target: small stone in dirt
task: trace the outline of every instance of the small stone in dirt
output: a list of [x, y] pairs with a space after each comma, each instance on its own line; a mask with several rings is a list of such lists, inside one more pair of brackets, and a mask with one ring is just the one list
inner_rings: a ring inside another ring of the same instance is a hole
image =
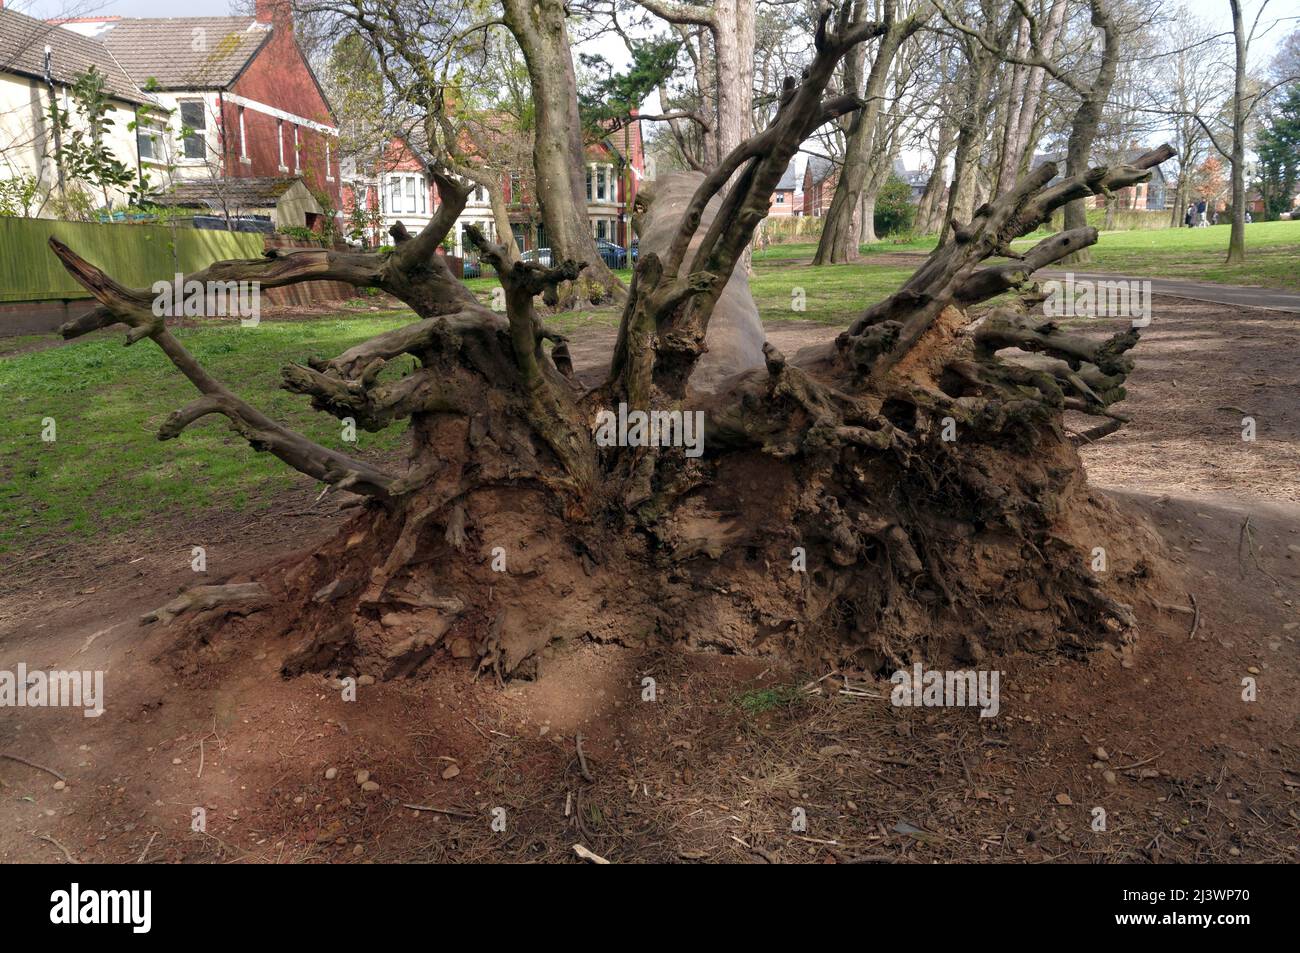
[[267, 652], [258, 652], [253, 657], [255, 661], [261, 661], [267, 658]]
[[364, 852], [364, 848], [362, 844], [357, 844], [354, 848], [352, 852], [354, 856], [360, 856]]
[[172, 759], [172, 765], [178, 765], [182, 764], [182, 759], [178, 757]]
[[1073, 802], [1069, 795], [1064, 793], [1060, 793], [1055, 796], [1056, 803], [1065, 806], [1071, 806]]
[[1106, 783], [1112, 785], [1117, 784], [1117, 778], [1115, 772], [1111, 770], [1107, 770], [1103, 772], [1103, 777]]
[[373, 792], [379, 790], [380, 786], [377, 782], [371, 781], [366, 781], [361, 786], [362, 791], [367, 792]]
[[1249, 674], [1256, 675], [1260, 674], [1259, 668], [1255, 666], [1250, 666], [1247, 670]]
[[63, 780], [57, 780], [53, 786], [54, 790], [61, 791], [65, 789], [67, 785]]
[[361, 675], [357, 680], [357, 684], [360, 686], [374, 685], [375, 681], [374, 677], [370, 675]]
[[1095, 755], [1098, 761], [1104, 762], [1109, 760], [1109, 756], [1108, 753], [1104, 747], [1098, 746], [1095, 752]]
[[370, 778], [370, 772], [367, 770], [359, 770], [356, 774], [355, 778], [357, 784], [364, 785]]
[[443, 779], [448, 780], [460, 775], [460, 768], [453, 764], [443, 770], [441, 775]]
[[326, 769], [324, 776], [326, 780], [334, 780], [338, 774], [338, 770], [334, 766]]
[[1234, 847], [1230, 847], [1228, 851], [1229, 855], [1235, 857], [1240, 856], [1241, 852], [1238, 848]]
[[471, 645], [468, 639], [462, 637], [451, 640], [449, 648], [451, 656], [456, 659], [461, 659], [470, 658], [473, 654]]

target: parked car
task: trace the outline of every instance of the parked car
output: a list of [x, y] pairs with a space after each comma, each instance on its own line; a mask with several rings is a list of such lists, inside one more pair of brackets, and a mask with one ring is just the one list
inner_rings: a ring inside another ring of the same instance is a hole
[[617, 269], [627, 267], [628, 261], [628, 251], [622, 247], [604, 239], [597, 239], [596, 244], [597, 251], [608, 267]]
[[462, 275], [464, 279], [481, 277], [482, 273], [482, 269], [481, 262], [477, 259], [463, 258]]
[[527, 262], [536, 262], [546, 267], [552, 267], [552, 252], [550, 248], [543, 248], [524, 252], [521, 256], [521, 260]]

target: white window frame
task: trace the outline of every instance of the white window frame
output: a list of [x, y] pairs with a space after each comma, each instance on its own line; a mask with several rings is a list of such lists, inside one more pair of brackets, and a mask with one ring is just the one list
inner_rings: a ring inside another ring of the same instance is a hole
[[294, 169], [295, 173], [301, 172], [300, 148], [299, 133], [299, 126], [295, 123], [293, 128], [294, 134]]
[[199, 156], [192, 156], [188, 155], [189, 136], [182, 136], [180, 154], [178, 161], [188, 163], [201, 163], [207, 160], [207, 106], [204, 99], [185, 98], [177, 100], [177, 120], [182, 131], [185, 129], [184, 106], [196, 104], [199, 106], [204, 124], [202, 127], [193, 127], [193, 134], [201, 144], [203, 154]]
[[285, 122], [281, 119], [277, 119], [277, 134], [279, 158], [279, 171], [284, 172], [289, 171], [285, 163], [283, 127]]
[[240, 154], [240, 161], [245, 164], [251, 164], [251, 159], [248, 154], [247, 147], [247, 141], [245, 121], [245, 109], [241, 105], [238, 109], [238, 119]]

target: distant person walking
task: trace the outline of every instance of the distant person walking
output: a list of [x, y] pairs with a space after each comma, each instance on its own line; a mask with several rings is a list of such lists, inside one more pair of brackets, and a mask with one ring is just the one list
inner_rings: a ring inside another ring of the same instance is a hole
[[1196, 214], [1196, 223], [1198, 227], [1206, 227], [1208, 223], [1206, 218], [1207, 206], [1207, 202], [1203, 199], [1197, 203]]
[[1194, 224], [1194, 217], [1195, 209], [1194, 205], [1189, 204], [1186, 209], [1184, 221], [1185, 221], [1185, 226], [1191, 228]]

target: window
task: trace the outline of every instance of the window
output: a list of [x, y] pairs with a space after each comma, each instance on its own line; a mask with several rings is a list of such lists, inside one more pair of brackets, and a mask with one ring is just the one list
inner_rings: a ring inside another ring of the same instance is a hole
[[136, 116], [136, 133], [138, 153], [141, 160], [163, 160], [165, 156], [163, 147], [164, 137], [163, 131], [155, 124], [156, 118], [145, 110], [139, 110]]
[[248, 160], [245, 120], [245, 112], [244, 107], [239, 107], [238, 112], [239, 141], [240, 153], [240, 159]]
[[604, 219], [599, 219], [596, 223], [596, 238], [599, 240], [604, 240], [608, 239], [608, 222]]
[[509, 181], [511, 204], [522, 204], [523, 196], [522, 177], [520, 173], [511, 171]]
[[785, 192], [777, 192], [775, 200], [775, 204], [780, 205], [784, 205], [786, 200]]
[[390, 176], [390, 187], [391, 191], [390, 206], [390, 212], [394, 214], [400, 213], [402, 209], [401, 198], [402, 200], [402, 189], [401, 178], [398, 176]]
[[606, 199], [607, 184], [606, 177], [606, 169], [600, 166], [596, 171], [597, 200], [602, 201]]
[[414, 177], [404, 177], [407, 200], [407, 207], [410, 212], [417, 212], [415, 180]]
[[589, 201], [591, 201], [593, 197], [593, 177], [592, 168], [588, 167], [586, 171], [586, 195]]
[[301, 172], [300, 157], [299, 128], [295, 123], [293, 131], [294, 165], [294, 172]]
[[427, 204], [427, 194], [428, 190], [424, 176], [420, 176], [416, 179], [419, 202], [419, 214], [426, 214]]
[[287, 171], [287, 167], [285, 163], [284, 148], [283, 120], [277, 119], [277, 134], [279, 157], [279, 169], [282, 171]]
[[[325, 144], [325, 176], [327, 181], [333, 181], [331, 161], [331, 145], [327, 138]], [[241, 114], [242, 117], [242, 109]]]
[[183, 100], [180, 104], [180, 111], [185, 159], [206, 159], [206, 115], [203, 100]]

